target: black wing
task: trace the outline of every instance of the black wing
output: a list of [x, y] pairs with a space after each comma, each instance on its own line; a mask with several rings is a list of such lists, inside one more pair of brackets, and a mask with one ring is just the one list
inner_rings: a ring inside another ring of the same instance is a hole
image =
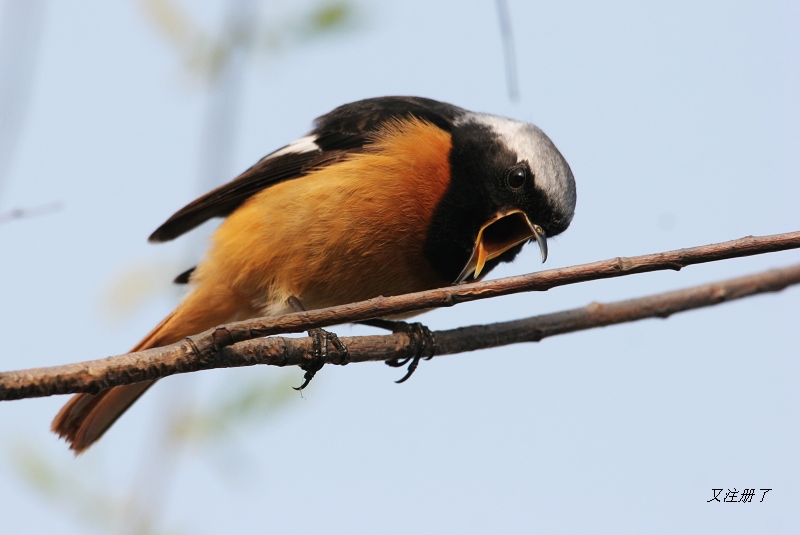
[[312, 171], [339, 161], [369, 144], [373, 134], [389, 119], [413, 116], [427, 121], [447, 131], [451, 131], [454, 120], [465, 112], [460, 108], [434, 100], [416, 97], [381, 97], [355, 102], [341, 106], [315, 120], [315, 127], [303, 141], [285, 147], [267, 156], [232, 181], [204, 195], [178, 211], [156, 230], [148, 239], [153, 242], [169, 241], [196, 227], [214, 217], [226, 217], [250, 197], [267, 187], [285, 180], [301, 177]]
[[332, 151], [324, 152], [318, 149], [300, 153], [294, 152], [272, 157], [267, 156], [232, 181], [217, 188], [195, 200], [174, 214], [148, 237], [150, 242], [162, 242], [171, 240], [198, 226], [213, 217], [225, 217], [231, 213], [250, 197], [265, 188], [276, 183], [305, 175], [312, 169], [322, 167], [346, 156], [346, 151]]

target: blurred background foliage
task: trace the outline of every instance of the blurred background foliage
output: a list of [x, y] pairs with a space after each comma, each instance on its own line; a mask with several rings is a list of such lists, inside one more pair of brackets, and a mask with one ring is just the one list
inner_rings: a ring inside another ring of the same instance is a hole
[[[259, 462], [236, 445], [238, 433], [265, 422], [299, 398], [290, 387], [295, 383], [284, 374], [265, 374], [257, 370], [233, 383], [228, 382], [206, 407], [193, 403], [189, 389], [175, 389], [169, 411], [163, 411], [164, 422], [148, 457], [143, 460], [141, 472], [127, 495], [116, 495], [98, 482], [114, 477], [107, 466], [97, 460], [63, 467], [30, 441], [18, 437], [9, 448], [9, 456], [21, 479], [45, 498], [91, 529], [116, 533], [161, 534], [185, 533], [179, 526], [163, 526], [161, 516], [179, 457], [189, 450], [209, 458], [223, 478], [252, 476]], [[294, 48], [318, 42], [333, 34], [345, 36], [359, 28], [359, 9], [352, 3], [338, 0], [318, 2], [305, 10], [287, 9], [281, 18], [271, 17], [267, 8], [275, 6], [260, 0], [226, 0], [225, 15], [217, 27], [202, 27], [192, 15], [192, 3], [172, 0], [140, 0], [141, 13], [154, 32], [179, 56], [184, 73], [195, 81], [194, 87], [209, 94], [202, 146], [198, 151], [200, 173], [197, 190], [199, 194], [231, 178], [228, 170], [239, 110], [238, 101], [245, 68], [252, 60], [274, 54], [289, 54]], [[186, 287], [173, 285], [169, 274], [176, 274], [201, 254], [206, 234], [190, 239], [182, 258], [150, 260], [129, 266], [112, 280], [99, 298], [100, 314], [109, 321], [124, 322], [149, 302], [166, 295], [176, 302]], [[32, 28], [39, 29], [45, 9], [44, 1], [33, 2], [26, 10], [13, 0], [4, 3], [7, 12], [3, 22], [29, 31], [5, 32], [4, 52], [17, 52], [3, 74], [0, 90], [7, 99], [4, 108], [17, 110], [12, 118], [5, 117], [4, 140], [9, 161], [24, 120], [24, 107], [31, 83], [37, 45]], [[8, 220], [49, 213], [61, 205], [49, 205], [40, 208], [11, 210], [4, 217]]]
[[357, 29], [359, 12], [352, 3], [341, 1], [321, 2], [302, 12], [293, 11], [279, 19], [262, 14], [259, 8], [267, 3], [250, 0], [229, 0], [229, 18], [216, 28], [205, 28], [198, 25], [187, 8], [174, 0], [141, 0], [143, 12], [152, 25], [173, 47], [180, 56], [188, 72], [207, 82], [216, 79], [235, 53], [239, 51], [252, 56], [266, 55], [289, 51], [294, 47], [307, 44], [335, 33], [343, 34]]
[[[7, 0], [0, 4], [0, 207], [2, 207], [5, 187], [28, 111], [42, 35], [45, 9], [45, 0], [33, 0], [22, 2]], [[4, 222], [24, 216], [24, 210], [19, 209], [6, 212], [0, 211], [0, 222]]]

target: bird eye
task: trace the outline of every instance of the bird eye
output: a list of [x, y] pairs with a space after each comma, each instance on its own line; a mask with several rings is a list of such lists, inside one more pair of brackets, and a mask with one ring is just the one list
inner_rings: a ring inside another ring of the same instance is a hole
[[509, 173], [506, 180], [509, 188], [513, 190], [519, 190], [523, 186], [525, 182], [527, 177], [527, 171], [523, 168], [513, 168]]

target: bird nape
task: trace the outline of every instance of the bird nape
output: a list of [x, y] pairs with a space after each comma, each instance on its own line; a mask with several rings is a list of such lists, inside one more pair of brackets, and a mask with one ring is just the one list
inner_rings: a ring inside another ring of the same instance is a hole
[[[173, 312], [131, 350], [137, 351], [169, 344], [229, 321], [346, 304], [382, 295], [391, 296], [481, 279], [501, 262], [512, 261], [527, 241], [537, 241], [544, 261], [547, 254], [546, 239], [565, 231], [573, 218], [576, 201], [575, 183], [569, 165], [549, 138], [533, 124], [488, 114], [472, 112], [446, 103], [419, 97], [378, 97], [344, 105], [317, 119], [310, 134], [265, 156], [236, 179], [200, 197], [174, 214], [149, 237], [152, 242], [170, 241], [213, 217], [225, 218], [212, 236], [204, 261], [178, 278], [192, 288]], [[66, 439], [77, 454], [92, 445], [154, 381], [110, 388], [97, 394], [76, 394], [53, 420], [52, 430]], [[406, 380], [421, 358], [431, 356], [435, 344], [426, 328], [373, 320], [371, 324], [408, 332], [418, 350], [415, 357], [389, 365], [409, 365]], [[304, 388], [324, 363], [329, 342], [346, 351], [332, 332], [313, 330], [315, 360], [305, 368]]]

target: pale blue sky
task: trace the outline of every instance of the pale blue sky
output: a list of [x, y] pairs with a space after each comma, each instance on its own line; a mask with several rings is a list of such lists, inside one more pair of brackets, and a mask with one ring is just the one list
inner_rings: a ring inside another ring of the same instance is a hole
[[[181, 527], [185, 533], [792, 533], [799, 524], [800, 361], [798, 332], [799, 288], [701, 311], [426, 362], [406, 385], [394, 385], [398, 372], [377, 363], [325, 368], [304, 395], [275, 417], [237, 430], [234, 441], [185, 449], [179, 458], [158, 456], [156, 437], [171, 406], [188, 398], [206, 405], [215, 393], [256, 377], [301, 379], [300, 370], [254, 369], [209, 372], [162, 381], [78, 461], [47, 429], [66, 397], [0, 403], [0, 511], [4, 533], [92, 533], [68, 504], [54, 504], [20, 478], [14, 448], [37, 450], [63, 471], [82, 473], [82, 485], [112, 499], [136, 486], [162, 505], [158, 528]], [[551, 243], [547, 268], [800, 229], [800, 181], [800, 4], [793, 2], [509, 2], [516, 42], [521, 100], [508, 102], [494, 2], [410, 1], [363, 3], [361, 30], [249, 63], [231, 177], [265, 154], [305, 133], [315, 117], [344, 102], [386, 94], [413, 94], [534, 122], [547, 132], [573, 167], [578, 189], [578, 210], [571, 229]], [[155, 299], [123, 318], [113, 317], [102, 295], [132, 266], [152, 266], [165, 282], [182, 270], [191, 238], [155, 247], [145, 241], [151, 231], [197, 194], [198, 155], [206, 93], [187, 76], [173, 49], [155, 32], [136, 2], [50, 2], [27, 122], [0, 203], [0, 210], [60, 201], [64, 209], [52, 215], [0, 225], [0, 320], [3, 342], [0, 370], [58, 364], [122, 353], [170, 311], [176, 295]], [[435, 329], [508, 319], [687, 286], [800, 261], [800, 252], [788, 252], [491, 300], [428, 313], [422, 320]], [[773, 488], [762, 504], [708, 504], [712, 488]], [[534, 246], [514, 263], [492, 273], [496, 277], [541, 269]], [[209, 26], [219, 12], [219, 2], [182, 2]], [[172, 473], [170, 490], [161, 496], [146, 477]], [[266, 2], [264, 16], [288, 10]]]

